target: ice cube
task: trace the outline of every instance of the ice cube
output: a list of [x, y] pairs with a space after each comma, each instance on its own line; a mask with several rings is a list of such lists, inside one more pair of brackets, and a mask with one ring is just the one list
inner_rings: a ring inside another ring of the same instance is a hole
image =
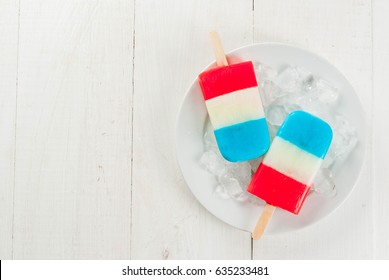
[[220, 183], [224, 188], [227, 194], [231, 197], [235, 199], [235, 200], [242, 201], [247, 199], [247, 195], [245, 198], [245, 190], [243, 190], [239, 182], [236, 178], [232, 177], [231, 174], [223, 174], [220, 178]]
[[294, 111], [301, 110], [301, 107], [299, 105], [291, 103], [287, 103], [283, 104], [284, 111], [285, 110], [288, 114]]
[[260, 63], [259, 63], [255, 66], [255, 70], [257, 77], [258, 81], [260, 82], [273, 79], [273, 78], [277, 76], [277, 70], [276, 70], [268, 65]]
[[339, 91], [336, 87], [332, 86], [329, 82], [323, 79], [318, 79], [316, 87], [318, 92], [318, 97], [319, 101], [327, 105], [335, 105], [339, 98]]
[[303, 80], [302, 84], [302, 88], [305, 92], [309, 92], [316, 89], [317, 85], [317, 80], [313, 75], [309, 75]]
[[271, 141], [273, 140], [278, 131], [280, 127], [279, 125], [273, 125], [269, 123], [268, 124], [268, 129]]
[[207, 118], [205, 124], [205, 132], [203, 138], [204, 138], [205, 148], [208, 149], [215, 151], [218, 151], [218, 149], [213, 127], [209, 119], [210, 118]]
[[215, 189], [213, 194], [217, 197], [223, 199], [229, 199], [230, 197], [225, 189], [224, 185], [218, 184]]
[[333, 145], [333, 143], [332, 143], [322, 164], [322, 168], [332, 168], [336, 160], [336, 155], [333, 150], [334, 150]]
[[333, 132], [333, 139], [330, 147], [326, 157], [323, 162], [323, 166], [333, 169], [336, 164], [341, 162], [347, 158], [355, 148], [358, 142], [358, 138], [356, 129], [349, 122], [343, 115], [336, 115], [331, 123], [331, 125]]
[[274, 82], [270, 81], [263, 81], [260, 88], [260, 93], [263, 106], [266, 107], [270, 106], [274, 101], [283, 96], [286, 95], [286, 92], [283, 92]]
[[274, 80], [275, 84], [277, 84], [283, 91], [290, 92], [300, 91], [302, 87], [302, 83], [305, 78], [310, 74], [307, 70], [299, 67], [291, 66], [286, 66], [288, 67], [284, 68]]
[[305, 111], [309, 112], [315, 115], [316, 115], [323, 110], [326, 110], [326, 108], [323, 108], [322, 104], [318, 101], [318, 97], [316, 93], [317, 92], [311, 92], [308, 94], [306, 94], [297, 99], [296, 102], [300, 108], [301, 108]]
[[334, 132], [333, 144], [334, 148], [334, 152], [337, 158], [346, 158], [356, 146], [358, 141], [356, 129], [349, 122], [344, 116], [340, 115], [335, 117], [335, 123], [333, 128]]
[[219, 155], [216, 152], [212, 150], [207, 150], [209, 151], [204, 152], [201, 157], [200, 160], [200, 164], [205, 167], [208, 171], [217, 176], [219, 176], [226, 172], [226, 161]]
[[314, 115], [325, 120], [326, 120], [330, 119], [333, 114], [330, 107], [329, 108], [328, 104], [323, 104], [319, 99], [319, 95], [317, 90], [312, 90], [308, 92], [306, 92], [295, 100], [297, 104], [301, 109]]
[[288, 115], [283, 106], [279, 105], [270, 105], [266, 110], [265, 108], [266, 119], [269, 123], [273, 125], [280, 126], [283, 122], [287, 115]]
[[230, 175], [238, 180], [242, 188], [246, 189], [246, 188], [249, 184], [251, 180], [252, 175], [251, 170], [251, 166], [248, 162], [232, 163], [228, 162], [226, 166], [227, 167], [227, 171]]
[[339, 90], [330, 83], [327, 81], [321, 78], [311, 75], [309, 75], [303, 82], [303, 89], [305, 93], [309, 93], [315, 96], [314, 98], [319, 100], [314, 100], [319, 103], [321, 103], [320, 102], [325, 104], [326, 105], [335, 105], [339, 97]]
[[331, 170], [327, 168], [321, 168], [315, 178], [315, 181], [312, 187], [312, 190], [319, 194], [323, 196], [330, 197], [335, 196], [336, 194], [335, 184], [333, 180], [333, 176]]

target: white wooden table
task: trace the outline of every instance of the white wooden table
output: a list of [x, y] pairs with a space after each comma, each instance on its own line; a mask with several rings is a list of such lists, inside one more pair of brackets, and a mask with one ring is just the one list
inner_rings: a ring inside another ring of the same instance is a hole
[[[356, 259], [389, 258], [389, 184], [388, 149], [389, 59], [389, 2], [385, 0], [310, 0], [249, 0], [187, 1], [119, 0], [0, 0], [0, 259], [295, 259]], [[336, 66], [349, 80], [363, 103], [369, 125], [369, 132], [367, 160], [356, 188], [345, 204], [333, 214], [318, 224], [294, 233], [268, 237], [253, 244], [249, 234], [226, 225], [205, 210], [187, 188], [176, 162], [174, 142], [175, 121], [179, 105], [187, 87], [194, 78], [213, 58], [208, 39], [208, 30], [219, 30], [226, 51], [252, 43], [274, 41], [296, 45], [320, 54]]]

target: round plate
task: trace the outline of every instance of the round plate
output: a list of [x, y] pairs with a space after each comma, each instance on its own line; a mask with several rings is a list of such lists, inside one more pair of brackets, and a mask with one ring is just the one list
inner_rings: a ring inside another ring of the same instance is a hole
[[[287, 65], [301, 66], [316, 75], [323, 78], [339, 89], [341, 97], [337, 110], [343, 114], [357, 130], [358, 136], [358, 144], [352, 153], [338, 168], [334, 175], [337, 192], [336, 196], [330, 198], [321, 196], [313, 192], [310, 193], [299, 215], [295, 215], [279, 209], [275, 211], [271, 222], [266, 232], [268, 234], [287, 232], [305, 227], [314, 223], [325, 217], [335, 210], [347, 197], [351, 192], [356, 182], [365, 157], [365, 148], [366, 128], [363, 109], [357, 96], [350, 84], [340, 72], [326, 60], [315, 54], [299, 48], [282, 44], [270, 43], [264, 43], [243, 47], [235, 50], [227, 55], [230, 63], [249, 60], [266, 64], [278, 70]], [[207, 112], [200, 88], [196, 77], [186, 93], [179, 112], [176, 129], [176, 146], [178, 161], [187, 184], [195, 196], [204, 207], [214, 215], [223, 221], [237, 228], [250, 232], [254, 227], [262, 210], [263, 206], [259, 206], [249, 202], [240, 202], [230, 199], [222, 199], [214, 195], [217, 179], [199, 164], [199, 160], [204, 150], [203, 138], [205, 121], [207, 117]], [[210, 64], [206, 69], [214, 65]]]

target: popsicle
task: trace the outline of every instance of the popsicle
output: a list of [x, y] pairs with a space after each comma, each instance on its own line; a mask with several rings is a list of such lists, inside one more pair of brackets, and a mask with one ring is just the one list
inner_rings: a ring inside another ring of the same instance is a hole
[[260, 96], [257, 82], [253, 65], [251, 61], [247, 61], [230, 65], [229, 66], [218, 36], [216, 32], [211, 32], [210, 36], [214, 47], [217, 64], [217, 66], [200, 74], [198, 79], [200, 84], [209, 116], [214, 129], [215, 136], [220, 152], [225, 159], [232, 162], [237, 162], [250, 160], [262, 156], [268, 149], [270, 145], [270, 139]]
[[248, 187], [247, 191], [266, 201], [267, 204], [253, 232], [253, 239], [259, 239], [263, 233], [270, 218], [276, 207], [278, 207], [297, 215], [300, 211], [307, 196], [314, 179], [326, 155], [332, 140], [332, 131], [329, 125], [324, 121], [310, 114], [303, 111], [295, 111], [290, 114], [283, 123], [273, 141], [268, 152], [254, 175], [251, 182]]

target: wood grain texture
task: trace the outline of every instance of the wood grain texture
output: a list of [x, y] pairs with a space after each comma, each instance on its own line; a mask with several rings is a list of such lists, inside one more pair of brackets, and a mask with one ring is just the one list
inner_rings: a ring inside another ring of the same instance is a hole
[[388, 1], [382, 0], [373, 0], [373, 24], [375, 28], [373, 30], [373, 75], [374, 102], [373, 127], [374, 131], [373, 152], [374, 160], [373, 165], [374, 175], [374, 179], [373, 183], [374, 187], [374, 234], [373, 238], [375, 253], [375, 258], [382, 259], [389, 259], [389, 225], [388, 220], [389, 206], [388, 202], [389, 194], [389, 179], [388, 174], [389, 168], [387, 163], [389, 156], [388, 110], [389, 98], [388, 92], [389, 86], [388, 72], [389, 66], [389, 33], [387, 32], [389, 9], [389, 5]]
[[10, 1], [0, 1], [0, 32], [2, 40], [0, 47], [0, 129], [1, 133], [0, 140], [0, 176], [1, 180], [0, 189], [0, 259], [12, 259], [12, 242], [13, 208], [14, 172], [15, 126], [17, 83], [17, 62], [18, 28], [18, 15], [19, 5], [17, 1]]
[[[0, 45], [0, 173], [2, 181], [0, 188], [0, 259], [226, 259], [267, 259], [389, 259], [388, 190], [387, 161], [389, 155], [387, 125], [389, 97], [386, 92], [389, 85], [386, 70], [389, 66], [389, 1], [383, 0], [307, 0], [284, 1], [280, 0], [216, 0], [212, 1], [93, 0], [20, 0], [20, 31], [19, 29], [19, 0], [0, 0], [0, 33], [3, 39]], [[233, 228], [214, 217], [201, 206], [187, 187], [176, 162], [174, 144], [175, 122], [181, 100], [188, 86], [196, 76], [214, 57], [208, 36], [210, 30], [218, 30], [226, 51], [254, 42], [276, 41], [296, 45], [322, 55], [339, 69], [352, 84], [363, 104], [369, 125], [368, 156], [359, 181], [350, 197], [336, 212], [316, 225], [294, 233], [263, 238], [255, 244], [252, 252], [250, 234]]]
[[132, 58], [133, 18], [133, 1], [34, 1], [22, 0], [21, 4], [18, 107], [16, 141], [16, 161], [14, 257], [20, 259], [120, 259], [129, 257], [131, 156]]
[[[322, 55], [339, 69], [351, 83], [361, 100], [366, 113], [367, 123], [372, 123], [371, 106], [373, 101], [371, 76], [372, 72], [371, 61], [371, 0], [357, 1], [352, 0], [340, 1], [333, 0], [329, 1], [275, 1], [255, 0], [254, 10], [255, 42], [276, 41], [296, 45]], [[254, 245], [254, 259], [346, 259], [373, 258], [373, 194], [371, 186], [372, 177], [371, 136], [367, 141], [368, 155], [359, 180], [352, 194], [341, 208], [320, 223], [295, 233], [265, 237]]]
[[208, 35], [209, 31], [218, 30], [226, 52], [232, 49], [252, 42], [252, 1], [152, 1], [148, 1], [136, 1], [136, 20], [134, 116], [134, 144], [132, 231], [131, 258], [137, 259], [248, 259], [251, 255], [251, 243], [250, 234], [233, 228], [216, 219], [200, 205], [190, 192], [183, 179], [176, 160], [174, 139], [176, 119], [180, 103], [188, 86], [202, 69], [214, 58]]

